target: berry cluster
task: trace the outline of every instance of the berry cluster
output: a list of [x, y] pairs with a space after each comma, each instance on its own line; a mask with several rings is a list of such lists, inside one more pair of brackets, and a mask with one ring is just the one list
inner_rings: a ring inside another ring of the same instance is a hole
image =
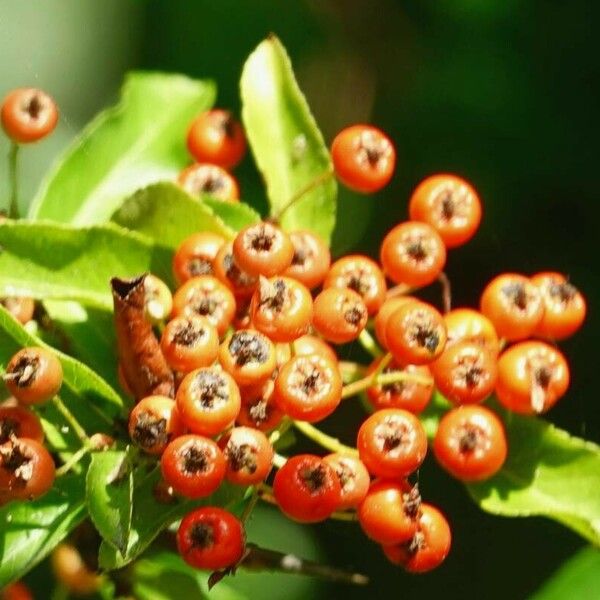
[[0, 404], [0, 505], [15, 500], [32, 500], [45, 494], [53, 485], [55, 478], [55, 464], [49, 452], [44, 446], [44, 432], [39, 418], [29, 407], [47, 402], [57, 394], [62, 384], [63, 374], [61, 363], [51, 351], [42, 348], [30, 347], [19, 351], [12, 357], [2, 378], [13, 398]]
[[[152, 275], [112, 282], [119, 353], [119, 376], [124, 389], [137, 400], [128, 420], [129, 437], [144, 452], [158, 458], [167, 493], [194, 499], [210, 497], [223, 482], [254, 488], [254, 498], [274, 502], [290, 519], [311, 524], [331, 517], [358, 521], [365, 534], [383, 547], [386, 558], [410, 572], [425, 572], [439, 565], [450, 551], [451, 533], [447, 520], [437, 508], [423, 502], [414, 479], [428, 451], [428, 439], [418, 416], [428, 405], [436, 388], [453, 406], [441, 419], [431, 447], [440, 465], [459, 480], [478, 481], [491, 477], [503, 466], [509, 447], [500, 417], [481, 404], [493, 394], [505, 408], [525, 415], [546, 412], [566, 391], [569, 381], [569, 365], [554, 343], [573, 334], [585, 321], [585, 299], [562, 274], [547, 272], [528, 277], [510, 273], [495, 277], [482, 293], [479, 311], [468, 308], [451, 309], [450, 284], [444, 272], [448, 251], [471, 240], [482, 219], [481, 201], [472, 185], [457, 176], [442, 173], [421, 181], [409, 199], [409, 220], [392, 227], [381, 243], [379, 262], [358, 253], [332, 261], [327, 244], [312, 231], [283, 231], [276, 218], [246, 226], [231, 240], [203, 230], [182, 241], [174, 256], [173, 269], [178, 288], [173, 295], [164, 282]], [[177, 182], [192, 195], [209, 194], [225, 202], [239, 201], [239, 185], [229, 170], [241, 162], [246, 145], [242, 127], [228, 111], [213, 110], [198, 116], [189, 129], [187, 145], [197, 163], [181, 171]], [[0, 407], [0, 501], [38, 497], [48, 490], [54, 479], [54, 463], [45, 449], [39, 420], [23, 406]], [[233, 569], [247, 553], [243, 520], [218, 506], [205, 506], [189, 513], [178, 526], [177, 545], [184, 560], [200, 569]], [[338, 133], [331, 150], [336, 177], [354, 190], [370, 194], [384, 187], [393, 176], [396, 150], [386, 135], [374, 127], [357, 124]], [[4, 378], [11, 392], [22, 405], [43, 402], [56, 394], [63, 378], [58, 359], [45, 349], [27, 347], [12, 358]], [[342, 399], [365, 393], [373, 413], [358, 428], [354, 446], [344, 446], [312, 425], [333, 414]], [[273, 447], [291, 425], [328, 450], [325, 456], [306, 454], [283, 457]], [[356, 342], [374, 356], [370, 366], [339, 360], [334, 346]], [[443, 311], [413, 295], [438, 280], [443, 286]], [[14, 116], [6, 102], [1, 114], [4, 127], [16, 141], [34, 139], [14, 132]]]

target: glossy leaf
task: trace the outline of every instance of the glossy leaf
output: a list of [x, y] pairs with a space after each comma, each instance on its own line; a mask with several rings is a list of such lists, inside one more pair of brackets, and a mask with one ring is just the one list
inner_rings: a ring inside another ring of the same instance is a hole
[[45, 558], [84, 518], [86, 514], [84, 498], [84, 481], [82, 476], [69, 475], [61, 478], [60, 484], [40, 499], [30, 502], [10, 503], [0, 508], [0, 589], [10, 582], [17, 580], [34, 566]]
[[199, 500], [186, 500], [179, 498], [164, 499], [161, 501], [156, 487], [161, 479], [158, 467], [149, 473], [141, 468], [134, 471], [134, 477], [133, 514], [128, 546], [123, 556], [116, 549], [105, 542], [101, 543], [99, 558], [101, 568], [108, 570], [120, 568], [130, 562], [145, 550], [158, 535], [164, 529], [173, 522], [181, 518], [194, 507], [207, 504], [214, 504], [220, 506], [225, 506], [229, 503], [234, 502], [243, 495], [243, 488], [237, 488], [225, 483], [212, 496]]
[[264, 178], [271, 207], [271, 215], [276, 216], [297, 196], [302, 196], [281, 218], [282, 225], [288, 229], [311, 229], [329, 241], [335, 222], [337, 184], [332, 174], [333, 170], [330, 155], [306, 101], [296, 82], [289, 58], [284, 48], [275, 36], [271, 36], [260, 44], [245, 63], [241, 80], [242, 116], [248, 139], [258, 167]]
[[173, 250], [188, 236], [199, 231], [211, 231], [228, 239], [234, 236], [234, 230], [226, 225], [213, 211], [209, 206], [194, 198], [174, 183], [159, 183], [140, 190], [127, 199], [118, 211], [113, 215], [112, 220], [119, 225], [143, 234], [154, 241], [159, 246]]
[[189, 160], [185, 145], [186, 130], [194, 116], [212, 106], [215, 96], [215, 86], [209, 81], [196, 81], [180, 75], [159, 73], [140, 73], [129, 74], [124, 86], [119, 104], [100, 113], [76, 140], [46, 179], [31, 205], [30, 217], [84, 225], [106, 222], [124, 198], [143, 186], [165, 179], [173, 179]]
[[570, 598], [581, 600], [597, 600], [600, 587], [600, 550], [593, 548], [584, 548], [566, 562], [547, 580], [537, 592], [530, 596], [528, 600], [564, 600]]
[[195, 569], [188, 565], [176, 554], [169, 552], [158, 552], [138, 560], [133, 568], [133, 589], [136, 597], [140, 600], [178, 600], [182, 598], [189, 598], [219, 600], [245, 600], [248, 596], [234, 590], [228, 586], [227, 581], [220, 582], [209, 592], [207, 582], [209, 574]]
[[233, 230], [238, 231], [246, 226], [260, 221], [261, 217], [259, 213], [247, 204], [243, 202], [239, 202], [235, 203], [218, 200], [209, 196], [204, 196], [200, 199], [205, 205], [211, 208], [214, 214], [221, 218], [224, 223]]
[[76, 302], [70, 301], [46, 300], [43, 304], [46, 311], [51, 320], [54, 336], [61, 343], [61, 347], [65, 352], [83, 362], [95, 371], [115, 389], [121, 391], [117, 375], [118, 362], [116, 352], [116, 338], [112, 313], [84, 306]]
[[102, 538], [124, 555], [127, 548], [132, 516], [133, 486], [133, 471], [128, 451], [124, 450], [110, 450], [94, 453], [86, 477], [86, 502], [91, 519]]
[[471, 496], [484, 510], [499, 515], [516, 517], [533, 516], [544, 516], [555, 520], [572, 529], [596, 545], [600, 545], [600, 447], [594, 444], [573, 436], [541, 419], [502, 412], [508, 436], [509, 452], [507, 461], [499, 473], [487, 481], [466, 486]]
[[104, 310], [112, 310], [112, 298], [109, 285], [110, 278], [114, 276], [125, 277], [138, 275], [143, 272], [150, 271], [169, 282], [171, 281], [171, 254], [163, 249], [154, 245], [148, 238], [111, 224], [79, 229], [72, 226], [45, 222], [6, 221], [0, 224], [0, 295], [23, 295], [41, 299], [73, 300]]

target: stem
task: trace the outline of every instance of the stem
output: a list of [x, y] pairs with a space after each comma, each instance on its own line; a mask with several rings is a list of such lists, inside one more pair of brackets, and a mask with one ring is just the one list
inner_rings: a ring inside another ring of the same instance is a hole
[[8, 157], [9, 167], [10, 191], [11, 192], [10, 196], [9, 217], [13, 219], [19, 219], [18, 192], [18, 166], [19, 146], [16, 142], [12, 142], [10, 148]]
[[386, 299], [388, 299], [409, 294], [414, 289], [406, 284], [399, 284], [387, 290]]
[[247, 569], [256, 570], [262, 570], [281, 571], [290, 574], [295, 574], [319, 577], [330, 581], [358, 585], [366, 585], [369, 581], [365, 575], [341, 570], [301, 558], [292, 554], [285, 554], [280, 552], [249, 545], [249, 552], [243, 560], [241, 566]]
[[309, 423], [301, 421], [293, 421], [294, 426], [306, 437], [310, 439], [322, 447], [333, 452], [356, 456], [358, 455], [358, 451], [354, 448], [345, 445], [335, 438], [324, 433]]
[[280, 221], [283, 216], [287, 211], [290, 208], [301, 199], [305, 195], [332, 178], [334, 174], [333, 170], [327, 170], [316, 177], [292, 196], [281, 209], [276, 212], [272, 217], [272, 220], [276, 221]]
[[52, 400], [55, 407], [67, 422], [84, 446], [88, 445], [89, 439], [86, 432], [71, 412], [57, 395]]
[[349, 382], [353, 381], [362, 376], [363, 376], [366, 371], [366, 367], [358, 363], [349, 361], [339, 361], [338, 364], [339, 369], [342, 375], [343, 380]]
[[442, 271], [438, 277], [438, 280], [441, 285], [442, 291], [443, 312], [448, 313], [451, 309], [452, 299], [451, 288], [451, 284], [449, 279], [446, 273]]
[[367, 329], [363, 329], [360, 334], [358, 338], [359, 342], [365, 350], [375, 358], [383, 357], [383, 353], [375, 339], [374, 339]]
[[274, 446], [290, 428], [292, 425], [292, 421], [288, 418], [284, 418], [280, 425], [276, 429], [272, 431], [268, 438], [270, 443]]
[[287, 462], [287, 457], [277, 453], [274, 453], [273, 460], [272, 462], [275, 467], [279, 469], [280, 468]]
[[374, 385], [389, 385], [401, 381], [408, 381], [428, 386], [432, 384], [432, 379], [427, 377], [411, 373], [407, 373], [402, 371], [395, 371], [388, 373], [377, 373], [377, 370], [373, 374], [346, 385], [342, 388], [342, 398], [348, 398], [361, 392]]
[[258, 489], [254, 487], [250, 498], [240, 518], [243, 524], [247, 521], [257, 503], [259, 498], [259, 494]]
[[56, 471], [56, 477], [62, 476], [66, 474], [87, 454], [91, 451], [91, 447], [88, 445], [84, 445], [76, 452], [60, 467]]

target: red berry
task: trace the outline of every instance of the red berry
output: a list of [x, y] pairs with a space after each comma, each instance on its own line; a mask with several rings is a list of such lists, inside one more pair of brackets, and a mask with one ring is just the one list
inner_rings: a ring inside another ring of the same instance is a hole
[[379, 477], [392, 478], [406, 477], [418, 469], [425, 457], [427, 450], [427, 440], [425, 432], [419, 420], [412, 414], [407, 411], [399, 409], [384, 409], [376, 412], [365, 420], [358, 431], [357, 442], [357, 448], [361, 459], [372, 474]]
[[235, 427], [223, 436], [219, 441], [219, 445], [222, 449], [227, 462], [226, 478], [232, 483], [245, 486], [254, 485], [264, 481], [271, 470], [274, 453], [273, 447], [265, 435], [259, 430], [247, 427]]
[[275, 347], [268, 337], [257, 331], [241, 329], [234, 333], [223, 342], [219, 351], [219, 361], [221, 365], [234, 379], [239, 386], [246, 386], [259, 384], [271, 376], [276, 366], [276, 360]]
[[341, 488], [339, 480], [333, 469], [322, 459], [316, 456], [304, 454], [292, 457], [277, 471], [273, 485], [273, 493], [280, 508], [287, 516], [296, 521], [308, 523], [321, 521], [326, 519], [338, 508], [341, 498]]
[[333, 412], [341, 402], [342, 382], [337, 364], [319, 354], [295, 356], [281, 368], [275, 382], [274, 397], [278, 407], [291, 418], [311, 422], [322, 420]]
[[235, 262], [233, 256], [233, 245], [231, 241], [222, 245], [217, 254], [213, 262], [214, 273], [217, 278], [230, 289], [237, 299], [247, 299], [251, 297], [257, 287], [259, 281], [257, 276], [253, 276], [241, 270]]
[[245, 136], [241, 126], [229, 111], [219, 109], [215, 109], [200, 114], [191, 124], [187, 137], [187, 146], [189, 151], [198, 162], [206, 162], [215, 164], [226, 169], [234, 168], [243, 158], [246, 148]]
[[194, 196], [207, 195], [211, 196], [216, 199], [228, 202], [239, 202], [239, 188], [236, 179], [224, 169], [216, 165], [207, 163], [196, 163], [182, 170], [178, 177], [178, 182], [185, 191]]
[[169, 442], [183, 433], [183, 426], [174, 400], [164, 396], [148, 396], [140, 401], [133, 409], [130, 414], [128, 427], [130, 436], [133, 442], [149, 454], [161, 454]]
[[226, 461], [218, 445], [211, 439], [197, 435], [184, 435], [175, 439], [166, 446], [161, 458], [161, 469], [163, 477], [167, 484], [184, 497], [193, 499], [207, 497], [217, 490], [225, 476], [226, 468]]
[[434, 453], [438, 461], [444, 469], [457, 478], [464, 481], [478, 481], [486, 479], [494, 475], [502, 466], [507, 456], [507, 443], [503, 425], [497, 416], [487, 408], [480, 406], [463, 406], [450, 410], [441, 420], [433, 444]]
[[173, 271], [177, 280], [180, 285], [184, 283], [193, 277], [204, 275], [214, 275], [214, 268], [213, 264], [219, 250], [225, 242], [224, 238], [216, 234], [209, 232], [201, 232], [192, 235], [185, 239], [179, 246], [173, 258]]
[[322, 283], [329, 269], [331, 260], [330, 252], [328, 247], [322, 239], [315, 234], [309, 231], [297, 231], [289, 234], [289, 236], [294, 248], [294, 253], [291, 264], [283, 273], [286, 277], [290, 277], [297, 280], [308, 288], [313, 289]]
[[341, 498], [338, 508], [343, 509], [357, 507], [365, 497], [369, 489], [370, 483], [370, 477], [367, 469], [360, 459], [356, 457], [339, 453], [334, 453], [324, 457], [324, 461], [334, 470], [339, 480], [341, 488]]
[[368, 319], [368, 313], [367, 308], [360, 295], [350, 289], [329, 288], [322, 291], [315, 299], [313, 305], [313, 325], [317, 332], [327, 340], [336, 344], [341, 344], [349, 342], [357, 338], [365, 327]]
[[466, 181], [454, 175], [446, 174], [439, 174], [428, 177], [420, 183], [411, 196], [409, 203], [409, 213], [411, 220], [425, 222], [432, 226], [438, 232], [447, 248], [452, 248], [462, 245], [472, 238], [479, 226], [481, 219], [481, 202], [474, 188]]
[[3, 128], [9, 138], [17, 143], [30, 143], [35, 142], [49, 135], [55, 128], [58, 121], [58, 111], [54, 100], [47, 94], [39, 89], [31, 88], [20, 88], [12, 91], [4, 99], [0, 111], [0, 116]]
[[233, 242], [233, 254], [235, 262], [241, 270], [252, 276], [259, 276], [272, 277], [282, 273], [291, 265], [294, 255], [294, 247], [288, 235], [278, 227], [270, 223], [260, 223], [249, 225], [240, 231]]
[[499, 336], [510, 341], [518, 341], [531, 336], [543, 318], [544, 308], [541, 292], [528, 278], [518, 274], [508, 273], [496, 277], [487, 285], [482, 294], [480, 302], [481, 311], [493, 324]]
[[176, 394], [176, 403], [182, 421], [188, 429], [195, 433], [206, 436], [211, 436], [219, 434], [232, 424], [238, 415], [241, 403], [239, 390], [234, 380], [229, 374], [213, 367], [194, 370], [184, 378], [179, 387]]
[[179, 552], [184, 560], [193, 567], [208, 570], [218, 570], [233, 566], [240, 561], [243, 555], [245, 546], [245, 536], [242, 523], [232, 513], [217, 507], [201, 507], [191, 512], [183, 518], [177, 532], [177, 544]]
[[388, 232], [381, 245], [380, 254], [380, 260], [386, 275], [397, 284], [405, 284], [412, 287], [422, 287], [428, 285], [437, 279], [445, 266], [446, 258], [446, 249], [440, 236], [429, 224], [413, 221], [408, 221], [398, 225]]
[[429, 571], [440, 565], [445, 559], [451, 547], [451, 532], [450, 527], [446, 519], [438, 509], [422, 502], [418, 522], [418, 530], [414, 535], [412, 539], [404, 543], [390, 546], [383, 546], [383, 550], [387, 558], [393, 563], [401, 566], [410, 573], [421, 573]]
[[412, 296], [396, 296], [386, 300], [380, 308], [375, 316], [374, 323], [376, 337], [380, 344], [386, 349], [388, 348], [385, 332], [389, 318], [400, 307], [409, 302], [419, 301], [418, 299]]
[[337, 177], [348, 187], [356, 191], [364, 193], [373, 193], [384, 187], [390, 180], [393, 174], [395, 165], [395, 150], [393, 144], [383, 132], [373, 126], [365, 125], [355, 125], [342, 130], [335, 138], [332, 144], [331, 151], [334, 167]]
[[496, 382], [497, 374], [496, 357], [489, 352], [482, 346], [472, 342], [464, 341], [446, 347], [440, 357], [430, 365], [437, 388], [447, 399], [456, 404], [472, 404], [481, 402], [493, 392]]
[[13, 437], [20, 438], [27, 438], [32, 439], [40, 443], [44, 442], [44, 434], [40, 420], [36, 414], [26, 408], [19, 406], [0, 406], [0, 444], [7, 442]]
[[360, 525], [364, 532], [368, 537], [381, 544], [398, 544], [410, 540], [417, 531], [419, 509], [422, 501], [417, 487], [412, 487], [407, 481], [375, 481], [371, 486], [366, 496], [358, 508], [357, 514]]
[[21, 404], [40, 404], [50, 399], [59, 392], [63, 379], [63, 372], [61, 363], [54, 353], [43, 348], [29, 347], [21, 350], [12, 357], [6, 368], [6, 372], [3, 377], [7, 387], [12, 394]]
[[409, 302], [397, 309], [389, 318], [386, 326], [385, 337], [390, 352], [398, 363], [419, 365], [431, 363], [443, 352], [447, 337], [446, 330], [442, 315], [432, 306], [423, 302]]
[[257, 429], [261, 431], [269, 431], [277, 427], [283, 418], [284, 414], [277, 406], [273, 397], [274, 385], [274, 381], [270, 379], [258, 385], [245, 387], [240, 389], [242, 400], [241, 409], [236, 421], [240, 425]]
[[506, 408], [522, 414], [538, 414], [548, 411], [567, 391], [570, 379], [568, 363], [565, 358], [559, 350], [542, 342], [532, 341], [516, 344], [505, 351], [498, 360], [498, 377], [496, 387], [496, 393], [500, 401]]
[[18, 439], [14, 438], [0, 446], [0, 495], [5, 495], [10, 500], [32, 500], [42, 496], [52, 487], [55, 477], [55, 466], [52, 458], [44, 446], [35, 440], [27, 438]]
[[0, 299], [0, 304], [18, 321], [22, 324], [25, 324], [33, 318], [35, 309], [35, 303], [32, 298], [22, 297], [4, 297]]
[[488, 318], [479, 312], [468, 308], [459, 308], [450, 311], [443, 316], [447, 331], [447, 346], [451, 345], [461, 341], [474, 342], [484, 347], [495, 356], [499, 353], [499, 339], [493, 324]]
[[323, 284], [323, 288], [350, 288], [361, 296], [370, 315], [376, 314], [385, 300], [386, 290], [385, 278], [378, 265], [366, 256], [358, 255], [351, 255], [342, 258], [333, 263]]
[[586, 301], [582, 294], [560, 273], [545, 272], [534, 275], [530, 280], [539, 289], [542, 295], [544, 306], [544, 315], [536, 327], [534, 332], [536, 336], [552, 339], [561, 340], [571, 336], [579, 329], [585, 320], [586, 310]]

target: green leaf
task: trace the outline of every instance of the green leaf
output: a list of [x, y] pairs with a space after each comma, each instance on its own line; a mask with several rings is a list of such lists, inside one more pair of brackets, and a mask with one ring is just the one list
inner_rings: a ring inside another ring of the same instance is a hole
[[281, 222], [286, 229], [311, 229], [329, 242], [335, 222], [337, 184], [333, 176], [332, 162], [322, 136], [295, 79], [289, 58], [284, 48], [275, 36], [271, 36], [260, 44], [245, 63], [241, 80], [242, 115], [248, 139], [258, 167], [266, 182], [272, 217], [277, 215], [295, 197], [302, 196], [283, 216]]
[[58, 332], [58, 336], [62, 344], [61, 348], [68, 354], [80, 360], [95, 371], [115, 389], [120, 389], [117, 374], [118, 361], [116, 351], [116, 338], [113, 318], [113, 314], [105, 310], [93, 309], [72, 301], [45, 300], [43, 305], [52, 323], [53, 330]]
[[198, 571], [185, 563], [178, 555], [171, 552], [156, 552], [136, 562], [133, 568], [133, 590], [136, 598], [140, 600], [178, 600], [182, 598], [192, 598], [216, 600], [244, 600], [249, 597], [240, 593], [228, 586], [226, 581], [219, 582], [209, 593], [207, 582], [209, 576], [207, 572]]
[[9, 583], [20, 578], [50, 553], [85, 517], [84, 486], [83, 476], [68, 475], [61, 478], [60, 484], [42, 497], [34, 501], [10, 503], [0, 508], [0, 590]]
[[0, 226], [0, 295], [22, 295], [45, 300], [50, 299], [73, 300], [104, 310], [112, 310], [112, 299], [109, 282], [112, 276], [127, 277], [150, 271], [168, 282], [172, 280], [171, 269], [171, 253], [155, 245], [147, 238], [111, 224], [82, 228], [47, 222], [4, 221]]
[[597, 600], [600, 587], [600, 551], [594, 548], [584, 548], [573, 556], [558, 569], [529, 600], [564, 600], [570, 598], [574, 598], [578, 600]]
[[234, 236], [234, 230], [226, 226], [220, 218], [216, 216], [211, 208], [193, 197], [173, 183], [159, 183], [138, 191], [125, 201], [119, 210], [113, 215], [112, 220], [122, 227], [141, 233], [154, 241], [158, 246], [172, 250], [176, 249], [187, 236], [199, 231], [210, 231], [229, 239]]
[[499, 515], [516, 517], [531, 516], [544, 516], [555, 520], [572, 529], [596, 545], [600, 545], [600, 447], [594, 444], [573, 436], [540, 419], [512, 414], [502, 410], [500, 414], [504, 420], [508, 437], [509, 451], [507, 461], [499, 473], [487, 481], [466, 486], [470, 494], [484, 510]]
[[162, 530], [181, 518], [195, 507], [208, 504], [223, 506], [236, 502], [244, 494], [244, 488], [234, 487], [224, 482], [212, 496], [199, 500], [186, 500], [175, 497], [171, 503], [158, 502], [156, 495], [156, 486], [161, 479], [159, 468], [148, 473], [145, 469], [141, 468], [134, 471], [134, 479], [135, 485], [133, 499], [133, 514], [128, 546], [124, 555], [120, 555], [114, 547], [104, 542], [100, 545], [99, 562], [102, 569], [109, 570], [120, 568], [129, 563], [146, 549]]
[[186, 130], [191, 120], [199, 113], [211, 107], [215, 98], [215, 86], [209, 81], [195, 81], [181, 75], [157, 73], [133, 73], [127, 77], [119, 104], [99, 114], [76, 140], [46, 179], [31, 206], [30, 217], [84, 225], [106, 222], [124, 198], [139, 188], [157, 181], [173, 178], [189, 160], [185, 147]]
[[[62, 400], [88, 432], [105, 431], [110, 432], [114, 426], [114, 419], [124, 413], [124, 405], [120, 396], [98, 375], [87, 366], [72, 358], [54, 350], [62, 364], [63, 372], [63, 384], [59, 394]], [[0, 371], [4, 373], [4, 368], [14, 353], [26, 346], [46, 346], [40, 339], [28, 333], [4, 308], [0, 307]], [[45, 426], [49, 444], [59, 453], [72, 449], [73, 435], [67, 436], [63, 431], [64, 420], [56, 411], [51, 401], [37, 408]]]
[[124, 450], [110, 450], [93, 454], [86, 478], [86, 502], [91, 519], [102, 538], [112, 545], [122, 554], [126, 553], [131, 524], [133, 500], [133, 471], [128, 451]]
[[227, 226], [236, 231], [240, 230], [246, 226], [260, 221], [261, 217], [259, 213], [247, 204], [240, 202], [226, 202], [207, 196], [203, 196], [200, 201], [212, 209], [213, 213], [219, 217]]

